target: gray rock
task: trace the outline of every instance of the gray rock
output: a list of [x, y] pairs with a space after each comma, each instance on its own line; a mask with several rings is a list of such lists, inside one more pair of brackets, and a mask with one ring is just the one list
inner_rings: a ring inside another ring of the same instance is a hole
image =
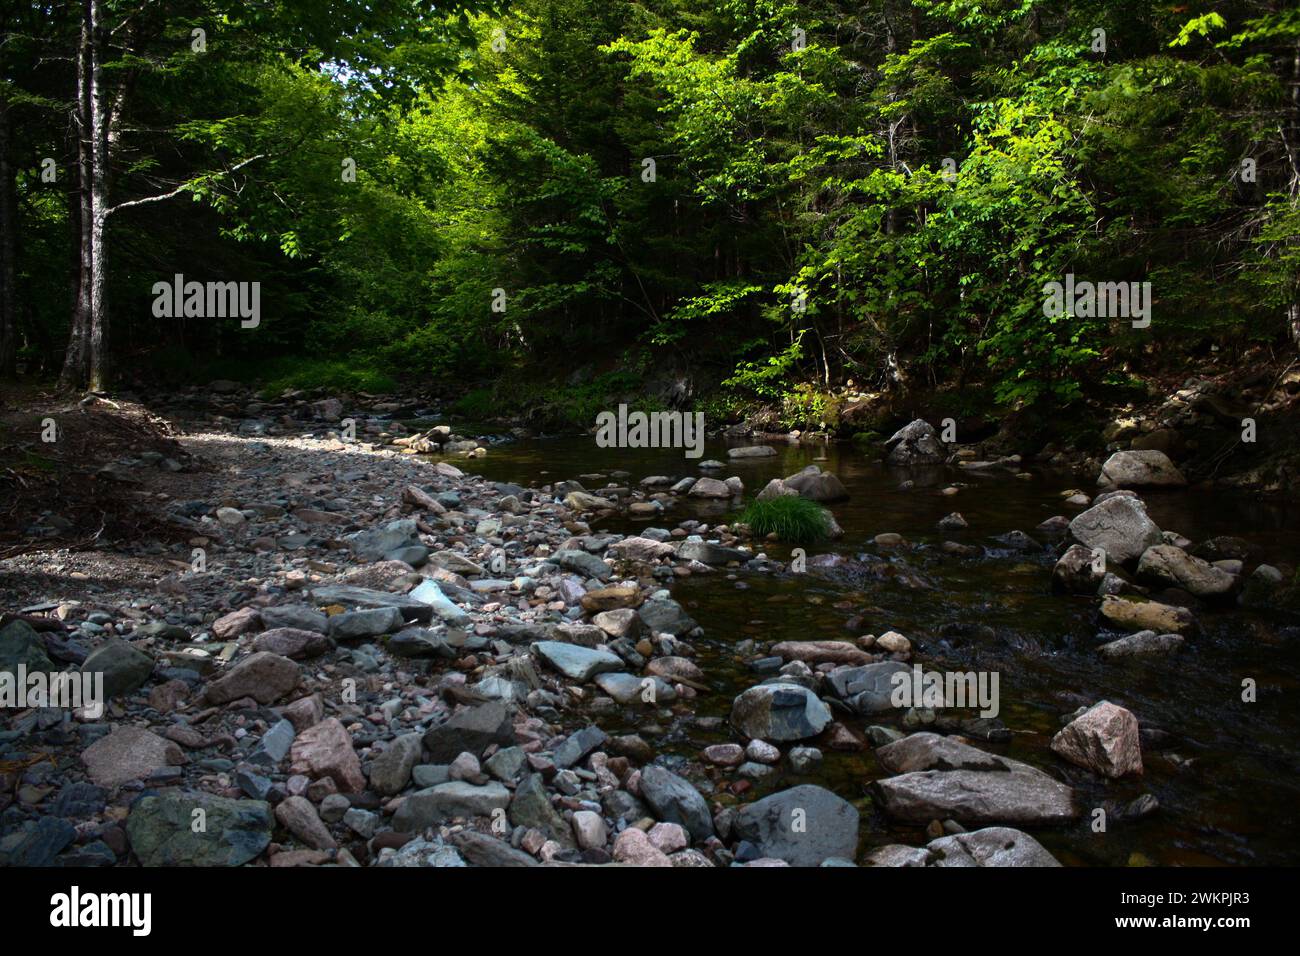
[[429, 622], [435, 613], [433, 607], [406, 595], [350, 585], [329, 585], [315, 588], [310, 592], [313, 599], [323, 605], [339, 604], [373, 608], [391, 607], [400, 610], [404, 619], [408, 621]]
[[570, 570], [603, 581], [607, 580], [612, 574], [612, 570], [608, 564], [600, 558], [585, 551], [573, 550], [562, 550], [555, 553], [552, 559], [563, 569]]
[[[673, 686], [660, 677], [641, 677], [628, 673], [604, 673], [595, 678], [596, 685], [617, 702], [624, 705], [642, 702], [648, 705], [667, 703], [676, 700], [677, 694]], [[653, 688], [653, 694], [646, 693]]]
[[828, 472], [806, 470], [798, 474], [785, 478], [786, 487], [794, 490], [803, 497], [818, 502], [826, 503], [845, 500], [850, 497], [848, 491], [835, 474]]
[[511, 801], [511, 794], [501, 783], [493, 782], [478, 787], [465, 781], [452, 781], [419, 791], [405, 798], [393, 817], [393, 827], [400, 832], [419, 832], [455, 817], [491, 816], [494, 810], [505, 810]]
[[46, 672], [53, 672], [59, 669], [49, 658], [39, 634], [24, 621], [18, 620], [10, 623], [0, 630], [0, 671], [16, 675], [19, 664], [23, 664], [28, 673], [39, 671]]
[[1059, 867], [1059, 862], [1031, 836], [1019, 830], [1006, 827], [989, 827], [980, 830], [941, 837], [932, 841], [923, 849], [891, 844], [873, 851], [868, 857], [868, 862], [875, 866], [986, 867]]
[[371, 761], [369, 780], [371, 789], [382, 795], [389, 796], [396, 794], [405, 788], [411, 777], [412, 771], [420, 760], [422, 749], [422, 735], [417, 732], [402, 735], [393, 740], [389, 746]]
[[301, 677], [298, 665], [287, 658], [267, 652], [257, 652], [244, 659], [218, 680], [208, 685], [205, 698], [212, 704], [222, 704], [245, 697], [250, 697], [262, 704], [271, 704], [296, 688]]
[[1102, 554], [1100, 561], [1094, 561], [1093, 549], [1081, 544], [1075, 544], [1070, 546], [1057, 562], [1052, 571], [1052, 584], [1055, 591], [1067, 593], [1095, 593], [1106, 573], [1104, 569], [1105, 558]]
[[1185, 642], [1184, 637], [1173, 633], [1159, 634], [1151, 630], [1145, 630], [1108, 642], [1098, 648], [1098, 653], [1109, 659], [1119, 659], [1131, 657], [1158, 656], [1174, 653], [1182, 648]]
[[323, 634], [327, 632], [328, 618], [324, 613], [305, 605], [298, 604], [294, 605], [284, 605], [262, 608], [260, 612], [264, 625], [267, 629], [290, 628]]
[[1178, 587], [1200, 598], [1222, 598], [1231, 595], [1236, 583], [1234, 576], [1226, 571], [1171, 545], [1161, 544], [1149, 548], [1142, 554], [1137, 567], [1137, 575], [1140, 580], [1168, 587]]
[[466, 829], [454, 834], [451, 839], [465, 859], [476, 866], [489, 867], [529, 867], [539, 865], [537, 860], [504, 842], [477, 831]]
[[295, 660], [302, 660], [316, 657], [327, 652], [333, 648], [333, 642], [320, 632], [284, 627], [278, 627], [259, 634], [252, 644], [255, 650], [266, 651]]
[[697, 789], [685, 779], [658, 765], [652, 764], [643, 768], [640, 781], [641, 798], [648, 804], [659, 820], [680, 824], [689, 832], [694, 840], [704, 840], [713, 835], [713, 821], [707, 802]]
[[1123, 496], [1107, 497], [1099, 503], [1076, 516], [1070, 523], [1070, 531], [1074, 538], [1089, 549], [1097, 548], [1103, 550], [1111, 561], [1120, 564], [1136, 561], [1148, 548], [1163, 543], [1162, 530], [1148, 517], [1144, 504], [1137, 497]]
[[746, 690], [734, 700], [731, 715], [731, 724], [745, 737], [779, 741], [798, 740], [816, 736], [832, 721], [829, 708], [808, 689], [793, 683], [760, 684]]
[[73, 842], [78, 834], [76, 828], [66, 820], [49, 817], [42, 817], [0, 841], [0, 865], [8, 867], [46, 867], [54, 865], [56, 856]]
[[490, 745], [510, 746], [514, 743], [511, 706], [502, 701], [492, 701], [458, 713], [444, 723], [425, 732], [423, 743], [433, 761], [447, 764], [465, 750], [479, 756]]
[[597, 674], [619, 670], [624, 666], [623, 660], [613, 653], [556, 641], [542, 641], [532, 644], [532, 651], [549, 666], [569, 679], [584, 682], [590, 680]]
[[596, 725], [589, 725], [572, 734], [555, 750], [553, 759], [556, 766], [562, 769], [574, 766], [600, 747], [609, 739], [607, 734]]
[[567, 848], [573, 848], [577, 846], [570, 825], [553, 807], [544, 787], [540, 774], [531, 774], [522, 780], [516, 789], [508, 810], [508, 819], [512, 825], [538, 829], [544, 836]]
[[419, 544], [415, 518], [393, 520], [382, 527], [360, 531], [345, 538], [353, 554], [358, 558], [369, 561], [380, 561], [389, 553], [401, 548]]
[[[142, 797], [132, 805], [125, 827], [134, 853], [144, 866], [238, 866], [253, 860], [269, 845], [274, 827], [270, 805], [261, 801], [228, 799], [205, 793], [176, 791]], [[195, 831], [196, 809], [202, 809], [203, 830]]]
[[946, 446], [939, 439], [935, 429], [927, 422], [921, 419], [916, 419], [898, 431], [885, 442], [885, 446], [889, 451], [888, 459], [889, 464], [906, 466], [936, 464], [943, 462], [946, 457]]
[[784, 860], [792, 866], [817, 866], [831, 858], [853, 859], [856, 855], [860, 814], [852, 805], [830, 791], [816, 785], [801, 785], [771, 795], [741, 808], [733, 821], [733, 835], [756, 844], [762, 856]]
[[496, 778], [506, 783], [513, 783], [520, 775], [526, 762], [526, 752], [519, 745], [500, 749], [482, 763], [485, 769]]
[[140, 688], [151, 676], [154, 666], [154, 659], [120, 638], [113, 638], [90, 654], [82, 665], [81, 671], [86, 674], [103, 673], [104, 695], [109, 699], [130, 693]]
[[677, 557], [682, 560], [692, 560], [711, 565], [724, 565], [731, 562], [745, 563], [754, 556], [743, 550], [702, 541], [685, 540], [678, 546]]
[[699, 626], [686, 612], [678, 602], [669, 598], [654, 598], [643, 603], [637, 611], [643, 625], [653, 634], [667, 633], [675, 637], [680, 637], [693, 631]]
[[894, 674], [911, 675], [911, 666], [897, 661], [886, 661], [865, 665], [835, 668], [827, 677], [836, 696], [845, 701], [858, 713], [866, 715], [885, 712], [893, 709]]
[[329, 619], [328, 635], [336, 641], [347, 641], [379, 636], [400, 630], [403, 626], [404, 621], [402, 612], [398, 608], [388, 607], [346, 612], [335, 615]]
[[1110, 489], [1125, 489], [1151, 487], [1182, 487], [1187, 484], [1186, 479], [1165, 453], [1157, 450], [1116, 451], [1104, 464], [1097, 482], [1099, 487]]
[[406, 868], [422, 868], [433, 867], [442, 868], [463, 867], [468, 866], [455, 847], [443, 844], [441, 840], [429, 841], [420, 839], [411, 841], [378, 864], [383, 867]]
[[255, 765], [273, 768], [277, 767], [289, 754], [295, 735], [294, 725], [286, 719], [281, 719], [268, 729], [249, 758], [249, 762]]
[[879, 806], [892, 818], [914, 824], [950, 818], [966, 824], [1007, 823], [1032, 824], [1062, 823], [1078, 816], [1073, 790], [1029, 765], [991, 754], [935, 734], [920, 733], [881, 748], [876, 755], [886, 768], [905, 772], [898, 776], [876, 781], [871, 785]]

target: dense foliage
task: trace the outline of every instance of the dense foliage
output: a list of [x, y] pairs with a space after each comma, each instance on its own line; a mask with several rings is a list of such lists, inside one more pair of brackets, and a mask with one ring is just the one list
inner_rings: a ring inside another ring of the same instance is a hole
[[[792, 422], [833, 418], [828, 395], [851, 380], [861, 390], [990, 385], [986, 392], [1005, 406], [1070, 403], [1164, 356], [1258, 341], [1283, 344], [1300, 325], [1300, 10], [1284, 0], [1173, 3], [1043, 0], [646, 0], [522, 0], [504, 11], [376, 3], [388, 18], [353, 31], [312, 20], [306, 4], [182, 3], [145, 39], [119, 45], [104, 67], [114, 89], [128, 89], [110, 183], [117, 202], [184, 186], [178, 198], [125, 209], [111, 221], [110, 305], [119, 365], [144, 377], [255, 374], [266, 359], [311, 359], [293, 383], [381, 384], [386, 376], [497, 383], [492, 402], [545, 402], [562, 392], [589, 404], [615, 393], [668, 405], [719, 387], [722, 400], [780, 403]], [[9, 116], [8, 168], [15, 200], [16, 322], [26, 363], [57, 372], [69, 323], [76, 151], [69, 135], [70, 66], [49, 55], [75, 39], [80, 2], [6, 16], [1, 110]], [[262, 325], [253, 331], [228, 321], [153, 318], [151, 286], [172, 276], [262, 282]], [[1070, 275], [1096, 282], [1151, 282], [1153, 305], [1148, 329], [1119, 316], [1044, 315], [1044, 285]], [[107, 3], [129, 36], [132, 4]], [[207, 52], [190, 49], [193, 26], [207, 28]], [[40, 179], [45, 156], [60, 169], [55, 184]]]

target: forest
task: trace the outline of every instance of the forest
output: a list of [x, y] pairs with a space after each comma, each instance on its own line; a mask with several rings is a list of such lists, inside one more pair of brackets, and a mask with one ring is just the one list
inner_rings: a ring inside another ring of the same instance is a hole
[[[1282, 0], [1170, 3], [1057, 0], [872, 0], [862, 3], [745, 0], [361, 2], [89, 1], [6, 5], [0, 25], [0, 366], [87, 389], [233, 378], [289, 386], [384, 391], [401, 382], [454, 383], [467, 407], [539, 411], [546, 424], [590, 424], [592, 410], [628, 394], [648, 408], [699, 404], [718, 416], [766, 405], [790, 428], [837, 424], [843, 392], [953, 391], [975, 412], [1060, 408], [1142, 392], [1135, 368], [1181, 368], [1208, 354], [1288, 353], [1300, 335], [1300, 11]], [[1044, 309], [1044, 286], [1067, 280], [1147, 285], [1151, 315], [1145, 326], [1084, 308]], [[156, 283], [256, 284], [261, 299], [258, 325], [195, 308], [162, 317], [154, 307]]]
[[[374, 947], [399, 925], [590, 939], [673, 938], [770, 939], [773, 923], [991, 941], [1047, 913], [1070, 933], [1285, 925], [1290, 899], [1273, 869], [1297, 864], [1300, 797], [1300, 4], [1276, 0], [0, 0], [0, 867], [28, 868], [6, 893], [12, 923], [124, 929], [187, 946], [195, 935]], [[890, 877], [823, 878], [767, 908], [612, 890], [631, 868], [1003, 868], [942, 895]], [[330, 908], [304, 868], [573, 868], [515, 894], [495, 876], [491, 894], [417, 875]]]

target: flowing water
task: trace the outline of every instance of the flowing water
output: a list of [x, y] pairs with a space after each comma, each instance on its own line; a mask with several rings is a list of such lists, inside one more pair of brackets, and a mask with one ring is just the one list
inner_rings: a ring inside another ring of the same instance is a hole
[[[890, 563], [890, 573], [846, 581], [812, 569], [802, 574], [727, 573], [679, 578], [672, 592], [705, 630], [696, 644], [711, 690], [677, 711], [725, 718], [736, 693], [763, 680], [740, 661], [733, 646], [741, 640], [843, 639], [895, 630], [912, 640], [916, 661], [931, 669], [999, 673], [1000, 718], [1013, 733], [1009, 742], [976, 745], [1033, 764], [1076, 787], [1085, 813], [1070, 827], [1031, 830], [1063, 863], [1085, 865], [1295, 864], [1300, 858], [1293, 836], [1300, 811], [1300, 705], [1300, 630], [1292, 617], [1233, 608], [1196, 608], [1202, 630], [1175, 656], [1128, 662], [1106, 661], [1099, 656], [1098, 598], [1051, 593], [1052, 550], [1027, 553], [1001, 547], [993, 537], [1018, 529], [1049, 545], [1035, 527], [1049, 516], [1078, 512], [1061, 504], [1063, 489], [1087, 486], [1080, 477], [1035, 472], [1029, 481], [1002, 470], [979, 475], [945, 467], [904, 470], [884, 467], [847, 444], [780, 446], [779, 457], [729, 463], [717, 476], [739, 475], [751, 497], [771, 478], [789, 475], [812, 462], [839, 475], [852, 498], [831, 507], [846, 536], [807, 553], [866, 554]], [[623, 470], [633, 486], [646, 475], [693, 476], [702, 472], [678, 450], [599, 449], [591, 437], [524, 440], [495, 446], [482, 458], [454, 463], [490, 479], [529, 485]], [[1152, 520], [1195, 541], [1222, 534], [1243, 537], [1258, 548], [1257, 561], [1294, 563], [1300, 515], [1295, 508], [1239, 495], [1188, 490], [1144, 495]], [[1047, 750], [1063, 716], [1103, 698], [1133, 710], [1143, 726], [1169, 736], [1144, 750], [1144, 775], [1113, 782], [1067, 763]], [[808, 779], [784, 774], [756, 785], [755, 793], [811, 781], [832, 789], [862, 810], [862, 848], [900, 841], [918, 846], [928, 840], [921, 828], [894, 826], [872, 806], [867, 784], [885, 774], [869, 748], [851, 754], [823, 748], [825, 762]], [[706, 745], [735, 739], [724, 729], [707, 733], [683, 719], [672, 721], [599, 718], [610, 734], [640, 730], [660, 751], [694, 757]], [[651, 525], [669, 528], [690, 516], [714, 524], [733, 520], [739, 504], [680, 502], [653, 523], [613, 517], [593, 526], [630, 534]], [[1094, 832], [1092, 808], [1124, 804], [1147, 792], [1160, 800], [1157, 813], [1124, 823], [1109, 812], [1105, 832]], [[945, 539], [984, 546], [984, 558], [949, 557], [936, 547]], [[901, 533], [913, 547], [883, 553], [871, 542], [879, 532]], [[936, 521], [957, 509], [970, 524], [961, 532], [937, 532]], [[899, 726], [896, 715], [846, 721], [858, 732], [872, 722]], [[1249, 677], [1258, 686], [1256, 702], [1242, 701], [1242, 682]], [[850, 633], [845, 624], [854, 613], [866, 613], [866, 629]], [[763, 549], [772, 557], [788, 561], [790, 548], [774, 544]], [[726, 446], [708, 444], [704, 456], [726, 460]], [[939, 493], [954, 482], [962, 487], [955, 497]], [[582, 480], [590, 491], [605, 482]]]

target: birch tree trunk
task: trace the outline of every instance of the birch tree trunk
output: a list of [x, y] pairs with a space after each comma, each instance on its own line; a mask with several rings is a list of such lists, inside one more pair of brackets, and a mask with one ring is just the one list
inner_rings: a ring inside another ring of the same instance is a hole
[[11, 154], [11, 105], [0, 91], [0, 375], [11, 376], [15, 373], [18, 333], [16, 281], [17, 237], [17, 201], [15, 175]]

